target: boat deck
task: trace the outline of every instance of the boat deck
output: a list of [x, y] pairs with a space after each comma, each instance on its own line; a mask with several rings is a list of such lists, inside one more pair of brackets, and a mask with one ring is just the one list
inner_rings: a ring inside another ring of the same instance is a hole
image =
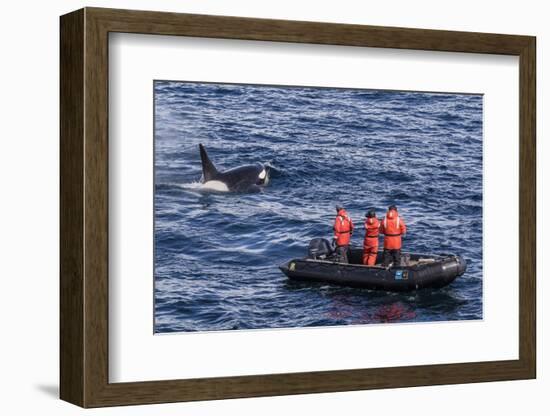
[[[376, 261], [375, 266], [367, 266], [362, 263], [362, 258], [363, 252], [362, 248], [350, 248], [348, 255], [348, 264], [355, 266], [378, 268], [386, 268], [382, 265], [383, 261], [383, 252], [379, 250]], [[400, 266], [411, 267], [419, 265], [432, 263], [438, 260], [437, 258], [432, 255], [430, 256], [421, 254], [409, 253], [402, 253], [402, 257], [407, 261]], [[331, 263], [335, 263], [335, 261], [330, 259], [324, 260], [309, 260], [312, 261], [321, 261]]]

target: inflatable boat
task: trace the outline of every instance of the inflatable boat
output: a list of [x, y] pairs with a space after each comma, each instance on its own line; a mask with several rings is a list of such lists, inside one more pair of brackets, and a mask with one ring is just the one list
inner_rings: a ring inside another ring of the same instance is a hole
[[335, 257], [328, 241], [324, 239], [313, 239], [309, 246], [307, 258], [292, 259], [278, 267], [289, 279], [332, 284], [338, 285], [396, 292], [404, 292], [430, 288], [440, 288], [448, 285], [465, 272], [467, 267], [466, 262], [461, 256], [449, 254], [425, 254], [403, 253], [400, 264], [387, 267], [382, 266], [383, 253], [379, 251], [375, 266], [367, 266], [362, 264], [362, 248], [355, 248], [351, 247], [348, 253], [348, 263], [342, 263]]

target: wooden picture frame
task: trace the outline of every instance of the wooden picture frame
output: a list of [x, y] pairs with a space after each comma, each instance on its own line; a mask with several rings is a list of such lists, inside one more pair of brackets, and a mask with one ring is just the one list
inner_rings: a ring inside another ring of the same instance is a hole
[[[536, 378], [536, 226], [535, 65], [536, 41], [534, 37], [524, 36], [336, 24], [92, 8], [85, 8], [60, 17], [60, 59], [61, 73], [60, 110], [61, 160], [60, 271], [60, 395], [62, 399], [83, 407], [92, 407], [342, 391]], [[108, 36], [111, 32], [288, 42], [509, 55], [519, 56], [520, 75], [519, 138], [520, 181], [519, 190], [519, 359], [515, 360], [348, 370], [124, 383], [110, 383], [108, 377], [108, 111]]]

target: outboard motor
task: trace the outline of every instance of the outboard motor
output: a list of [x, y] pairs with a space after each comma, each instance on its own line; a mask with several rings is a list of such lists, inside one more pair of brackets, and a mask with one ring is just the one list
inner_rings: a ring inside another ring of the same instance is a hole
[[313, 259], [318, 259], [323, 260], [328, 258], [333, 254], [333, 250], [328, 240], [323, 238], [315, 238], [310, 241], [308, 248], [308, 258]]

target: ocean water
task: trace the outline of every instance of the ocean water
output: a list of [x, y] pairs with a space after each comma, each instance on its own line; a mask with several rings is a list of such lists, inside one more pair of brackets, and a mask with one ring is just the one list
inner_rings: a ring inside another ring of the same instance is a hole
[[[482, 95], [220, 84], [156, 81], [154, 85], [155, 103], [155, 332], [208, 331], [482, 319]], [[401, 294], [290, 281], [278, 270], [278, 265], [292, 258], [306, 256], [308, 242], [315, 237], [331, 238], [336, 203], [344, 204], [357, 226], [351, 243], [360, 247], [363, 239], [362, 224], [366, 208], [373, 206], [381, 218], [389, 204], [396, 204], [409, 229], [402, 250], [425, 253], [457, 253], [467, 258], [468, 271], [446, 288]], [[202, 190], [199, 143], [204, 144], [211, 158], [220, 170], [258, 162], [270, 166], [270, 183], [259, 193], [225, 193]]]

